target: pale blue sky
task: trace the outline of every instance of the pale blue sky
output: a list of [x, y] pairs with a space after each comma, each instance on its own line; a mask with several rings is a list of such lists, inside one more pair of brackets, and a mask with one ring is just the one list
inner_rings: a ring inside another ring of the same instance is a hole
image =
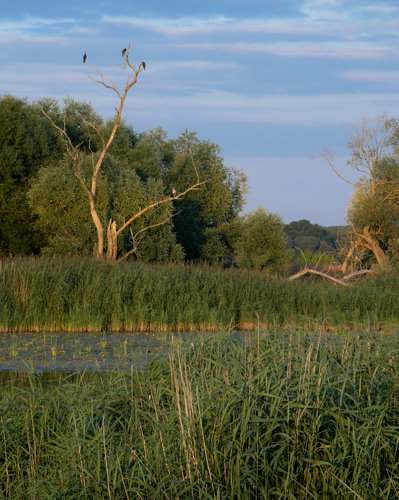
[[72, 0], [62, 2], [44, 0], [11, 2], [3, 0], [0, 16], [0, 92], [35, 99], [46, 97], [62, 98], [67, 95], [90, 102], [104, 116], [110, 116], [114, 103], [113, 97], [88, 79], [89, 67], [82, 65], [82, 54], [86, 50], [91, 63], [117, 79], [121, 49], [131, 41], [133, 57], [147, 62], [147, 70], [131, 93], [126, 120], [139, 132], [160, 125], [173, 137], [187, 128], [219, 144], [228, 165], [244, 169], [249, 178], [248, 211], [259, 205], [281, 214], [286, 222], [303, 218], [325, 225], [342, 224], [352, 187], [339, 180], [317, 154], [325, 147], [334, 154], [343, 172], [352, 175], [346, 166], [347, 142], [356, 122], [363, 118], [374, 118], [383, 113], [399, 118], [399, 1], [353, 0], [280, 0], [262, 1], [220, 0], [195, 2], [149, 0], [145, 1]]

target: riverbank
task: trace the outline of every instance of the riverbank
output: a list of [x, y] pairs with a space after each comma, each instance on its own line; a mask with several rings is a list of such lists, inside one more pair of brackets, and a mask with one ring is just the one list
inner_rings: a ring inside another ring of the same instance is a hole
[[2, 260], [0, 275], [0, 332], [71, 331], [101, 332], [106, 331], [141, 332], [244, 330], [264, 326], [294, 326], [335, 328], [392, 329], [399, 327], [399, 275], [391, 275], [363, 278], [345, 288], [323, 281], [316, 277], [288, 282], [283, 278], [262, 273], [197, 265], [146, 264], [137, 262], [113, 264], [78, 258], [23, 258]]

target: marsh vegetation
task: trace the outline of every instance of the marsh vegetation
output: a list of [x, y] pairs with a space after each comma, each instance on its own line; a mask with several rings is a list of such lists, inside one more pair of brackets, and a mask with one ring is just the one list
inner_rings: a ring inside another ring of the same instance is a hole
[[173, 264], [152, 264], [136, 262], [108, 263], [79, 258], [64, 259], [60, 258], [22, 258], [3, 260], [0, 278], [0, 331], [116, 331], [147, 332], [206, 331], [256, 328], [259, 324], [267, 326], [305, 326], [309, 328], [319, 325], [326, 327], [367, 328], [393, 328], [398, 325], [399, 311], [399, 281], [396, 274], [387, 274], [364, 279], [345, 288], [314, 279], [290, 282], [278, 277], [251, 271], [195, 265]]
[[323, 498], [397, 498], [399, 487], [399, 438], [398, 385], [399, 339], [397, 334], [308, 332], [273, 329], [240, 336], [230, 333], [208, 336], [191, 343], [175, 342], [167, 356], [154, 357], [140, 372], [79, 373], [75, 374], [21, 374], [17, 377], [3, 376], [0, 388], [0, 427], [1, 445], [0, 472], [1, 496], [5, 498]]

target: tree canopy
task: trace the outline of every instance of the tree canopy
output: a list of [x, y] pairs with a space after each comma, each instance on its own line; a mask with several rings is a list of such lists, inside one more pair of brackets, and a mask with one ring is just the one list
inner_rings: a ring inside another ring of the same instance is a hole
[[[160, 128], [137, 134], [123, 123], [116, 135], [112, 150], [107, 154], [98, 180], [97, 207], [99, 215], [105, 225], [107, 217], [112, 217], [120, 226], [126, 218], [148, 204], [152, 200], [162, 199], [174, 190], [182, 191], [195, 180], [196, 173], [193, 162], [200, 178], [209, 177], [212, 181], [191, 192], [183, 199], [165, 203], [148, 212], [134, 223], [132, 233], [128, 228], [119, 236], [121, 255], [130, 251], [136, 246], [135, 256], [145, 260], [162, 260], [187, 258], [192, 259], [206, 258], [206, 249], [210, 235], [207, 229], [216, 227], [235, 218], [243, 207], [246, 179], [242, 173], [226, 167], [217, 145], [209, 141], [200, 140], [195, 133], [186, 131], [176, 139], [169, 139], [165, 131]], [[42, 168], [32, 180], [28, 198], [32, 212], [37, 216], [36, 227], [47, 235], [46, 253], [89, 253], [95, 241], [95, 234], [89, 220], [84, 191], [79, 189], [78, 179], [71, 174], [72, 166], [69, 157], [65, 155]], [[92, 166], [91, 152], [87, 152], [81, 165], [82, 176], [88, 179]], [[81, 135], [73, 140], [84, 143], [89, 140]], [[83, 104], [83, 111], [91, 115], [95, 113]], [[154, 226], [145, 234], [140, 233], [143, 227]], [[109, 126], [98, 118], [97, 127]], [[79, 114], [77, 103], [73, 103], [73, 108]], [[69, 99], [65, 106], [70, 107], [72, 103]], [[137, 239], [132, 236], [137, 233], [141, 234]]]
[[26, 100], [6, 95], [0, 99], [0, 232], [0, 253], [7, 254], [27, 254], [39, 251], [43, 235], [33, 229], [33, 216], [27, 203], [26, 194], [29, 187], [29, 180], [45, 165], [53, 158], [58, 158], [62, 155], [56, 135], [40, 112], [36, 104], [29, 104]]
[[[335, 232], [303, 220], [284, 226], [280, 217], [261, 208], [241, 217], [247, 188], [246, 177], [242, 172], [226, 166], [218, 145], [209, 140], [201, 140], [196, 133], [186, 130], [177, 138], [170, 138], [161, 127], [139, 133], [121, 120], [111, 145], [106, 152], [96, 183], [96, 211], [104, 228], [111, 221], [124, 230], [117, 234], [118, 259], [133, 258], [148, 261], [200, 260], [216, 264], [235, 265], [252, 269], [273, 269], [283, 266], [291, 254], [286, 248], [295, 246], [312, 251], [327, 251], [334, 246]], [[114, 126], [113, 120], [105, 120], [88, 104], [67, 97], [62, 104], [50, 98], [32, 102], [5, 94], [0, 100], [0, 255], [43, 253], [49, 255], [91, 255], [97, 242], [86, 194], [74, 172], [73, 160], [68, 153], [57, 129], [65, 130], [73, 147], [79, 146], [79, 168], [82, 179], [88, 184], [96, 161], [103, 148], [101, 135], [107, 136]], [[127, 219], [153, 202], [155, 206], [124, 227]], [[173, 194], [183, 192], [200, 179], [210, 180], [189, 191], [183, 197], [174, 198]], [[384, 175], [395, 175], [386, 162]], [[93, 125], [100, 133], [92, 133]]]
[[[246, 181], [244, 174], [225, 165], [218, 146], [210, 141], [200, 140], [194, 132], [184, 131], [177, 139], [170, 139], [161, 127], [138, 134], [122, 121], [107, 153], [98, 179], [97, 206], [100, 218], [105, 222], [109, 216], [122, 225], [127, 216], [154, 200], [169, 196], [175, 190], [183, 190], [194, 181], [197, 174], [202, 178], [209, 177], [212, 181], [191, 192], [183, 199], [171, 200], [149, 211], [133, 223], [134, 232], [127, 229], [118, 236], [121, 256], [133, 250], [134, 257], [147, 260], [207, 259], [214, 237], [213, 230], [237, 217], [244, 204]], [[92, 121], [99, 130], [112, 129], [112, 121], [105, 121], [90, 105], [67, 98], [61, 105], [50, 98], [31, 103], [8, 95], [0, 98], [1, 183], [0, 188], [0, 253], [28, 254], [42, 252], [49, 254], [90, 254], [96, 239], [84, 193], [73, 171], [71, 161], [57, 132], [42, 112], [42, 108], [58, 127], [65, 127], [74, 144], [79, 144], [82, 151], [81, 173], [84, 178], [89, 179], [93, 161], [100, 152], [101, 144], [97, 136], [82, 126], [82, 119]], [[221, 245], [220, 260], [230, 251], [227, 246]], [[142, 228], [149, 226], [148, 232], [141, 232]]]
[[264, 208], [259, 207], [255, 210], [241, 217], [235, 221], [233, 231], [230, 232], [230, 242], [234, 250], [236, 261], [239, 267], [257, 270], [262, 270], [273, 269], [281, 267], [289, 260], [291, 255], [286, 245], [286, 239], [284, 233], [284, 225], [281, 217], [273, 213], [267, 213]]

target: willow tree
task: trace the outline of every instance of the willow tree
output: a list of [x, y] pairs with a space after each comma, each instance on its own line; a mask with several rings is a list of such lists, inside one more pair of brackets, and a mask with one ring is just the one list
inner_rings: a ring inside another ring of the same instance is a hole
[[[166, 223], [170, 220], [169, 216], [163, 220], [154, 224], [145, 225], [139, 229], [138, 234], [134, 233], [132, 226], [135, 221], [157, 207], [170, 203], [174, 200], [180, 200], [189, 192], [198, 189], [211, 179], [201, 180], [192, 156], [192, 166], [195, 172], [195, 181], [180, 191], [173, 190], [170, 196], [151, 201], [133, 213], [127, 213], [118, 228], [117, 222], [110, 217], [103, 223], [99, 215], [96, 202], [99, 176], [106, 156], [115, 138], [117, 132], [122, 122], [122, 117], [127, 97], [130, 91], [137, 82], [141, 72], [146, 69], [146, 63], [143, 61], [135, 65], [130, 59], [130, 43], [128, 48], [122, 52], [121, 70], [126, 74], [125, 84], [119, 89], [114, 81], [92, 64], [85, 58], [84, 62], [93, 69], [95, 76], [88, 75], [90, 79], [115, 95], [118, 103], [116, 107], [111, 129], [108, 129], [100, 126], [92, 120], [81, 117], [82, 125], [88, 132], [90, 144], [92, 138], [100, 141], [100, 149], [95, 152], [89, 147], [91, 159], [91, 180], [87, 178], [81, 171], [87, 157], [87, 153], [82, 147], [81, 143], [76, 144], [67, 132], [66, 116], [62, 125], [57, 124], [46, 111], [42, 108], [44, 114], [58, 131], [65, 145], [67, 153], [71, 161], [74, 173], [87, 196], [91, 217], [97, 233], [97, 240], [93, 254], [98, 259], [103, 259], [104, 253], [109, 261], [116, 261], [118, 256], [118, 239], [126, 230], [130, 230], [133, 247], [131, 253], [137, 250], [136, 245], [143, 232]], [[107, 243], [105, 253], [105, 238]]]
[[351, 158], [348, 164], [361, 175], [356, 182], [351, 181], [338, 172], [330, 153], [324, 152], [324, 157], [337, 176], [354, 187], [354, 193], [348, 207], [347, 218], [350, 228], [348, 233], [349, 241], [345, 251], [345, 258], [342, 269], [344, 273], [350, 263], [362, 262], [372, 256], [378, 264], [383, 265], [389, 260], [391, 250], [396, 246], [395, 241], [399, 233], [398, 217], [399, 185], [399, 164], [397, 160], [397, 153], [394, 143], [394, 136], [398, 129], [398, 123], [381, 116], [373, 126], [364, 119], [356, 128], [349, 144]]

